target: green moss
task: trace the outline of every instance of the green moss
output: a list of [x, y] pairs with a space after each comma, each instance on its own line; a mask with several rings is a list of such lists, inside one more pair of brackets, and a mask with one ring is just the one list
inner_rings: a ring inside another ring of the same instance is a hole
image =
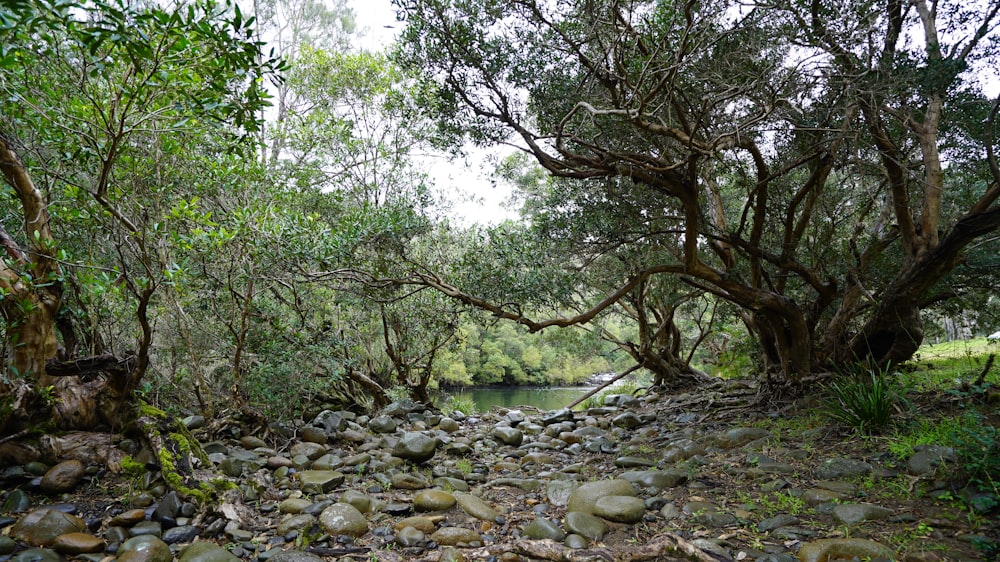
[[164, 448], [157, 453], [162, 475], [170, 488], [187, 497], [195, 500], [200, 503], [206, 503], [212, 500], [215, 492], [210, 487], [207, 491], [203, 485], [196, 489], [186, 485], [183, 478], [176, 468], [173, 454]]
[[124, 473], [133, 477], [137, 477], [145, 472], [145, 467], [143, 464], [136, 461], [130, 456], [125, 456], [121, 462], [121, 467]]
[[144, 401], [140, 400], [137, 405], [138, 411], [140, 416], [146, 416], [158, 419], [167, 419], [167, 413], [163, 410], [157, 408]]

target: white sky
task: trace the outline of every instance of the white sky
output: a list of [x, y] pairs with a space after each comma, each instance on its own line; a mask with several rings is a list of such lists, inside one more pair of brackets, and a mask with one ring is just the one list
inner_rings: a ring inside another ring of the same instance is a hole
[[[451, 210], [446, 214], [462, 223], [495, 224], [506, 219], [517, 219], [517, 213], [506, 208], [505, 203], [511, 193], [503, 184], [493, 185], [489, 177], [494, 165], [486, 161], [489, 154], [479, 151], [472, 151], [466, 162], [451, 162], [438, 158], [430, 158], [425, 164], [441, 193], [451, 203]], [[358, 47], [371, 50], [380, 50], [393, 41], [403, 25], [396, 20], [396, 11], [389, 0], [351, 0], [347, 3], [355, 12], [357, 28], [362, 34]]]

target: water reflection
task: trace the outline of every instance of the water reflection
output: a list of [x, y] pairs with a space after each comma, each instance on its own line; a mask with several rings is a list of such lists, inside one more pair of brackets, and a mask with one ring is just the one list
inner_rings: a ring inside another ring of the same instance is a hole
[[447, 396], [455, 396], [465, 399], [470, 399], [476, 404], [478, 412], [485, 412], [494, 407], [511, 408], [521, 406], [531, 406], [544, 410], [552, 410], [564, 408], [594, 388], [590, 386], [579, 386], [577, 387], [490, 387], [478, 388], [450, 389], [441, 393], [435, 403], [441, 405]]

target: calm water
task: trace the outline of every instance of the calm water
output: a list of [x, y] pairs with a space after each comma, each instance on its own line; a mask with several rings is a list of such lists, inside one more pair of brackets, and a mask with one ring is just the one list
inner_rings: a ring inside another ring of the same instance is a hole
[[513, 387], [500, 387], [457, 389], [450, 389], [444, 394], [459, 396], [467, 399], [471, 398], [475, 403], [479, 412], [484, 412], [496, 406], [507, 408], [522, 406], [533, 406], [543, 410], [553, 410], [566, 407], [574, 401], [594, 388], [590, 386], [582, 387], [553, 387], [535, 388]]

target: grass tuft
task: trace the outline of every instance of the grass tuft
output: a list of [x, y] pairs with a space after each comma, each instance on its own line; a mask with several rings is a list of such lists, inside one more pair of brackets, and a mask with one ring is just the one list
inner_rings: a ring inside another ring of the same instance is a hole
[[897, 404], [903, 399], [892, 384], [890, 375], [884, 372], [868, 371], [868, 376], [846, 377], [832, 382], [825, 387], [831, 401], [824, 411], [830, 418], [856, 431], [866, 433], [875, 433], [888, 426], [892, 420]]

